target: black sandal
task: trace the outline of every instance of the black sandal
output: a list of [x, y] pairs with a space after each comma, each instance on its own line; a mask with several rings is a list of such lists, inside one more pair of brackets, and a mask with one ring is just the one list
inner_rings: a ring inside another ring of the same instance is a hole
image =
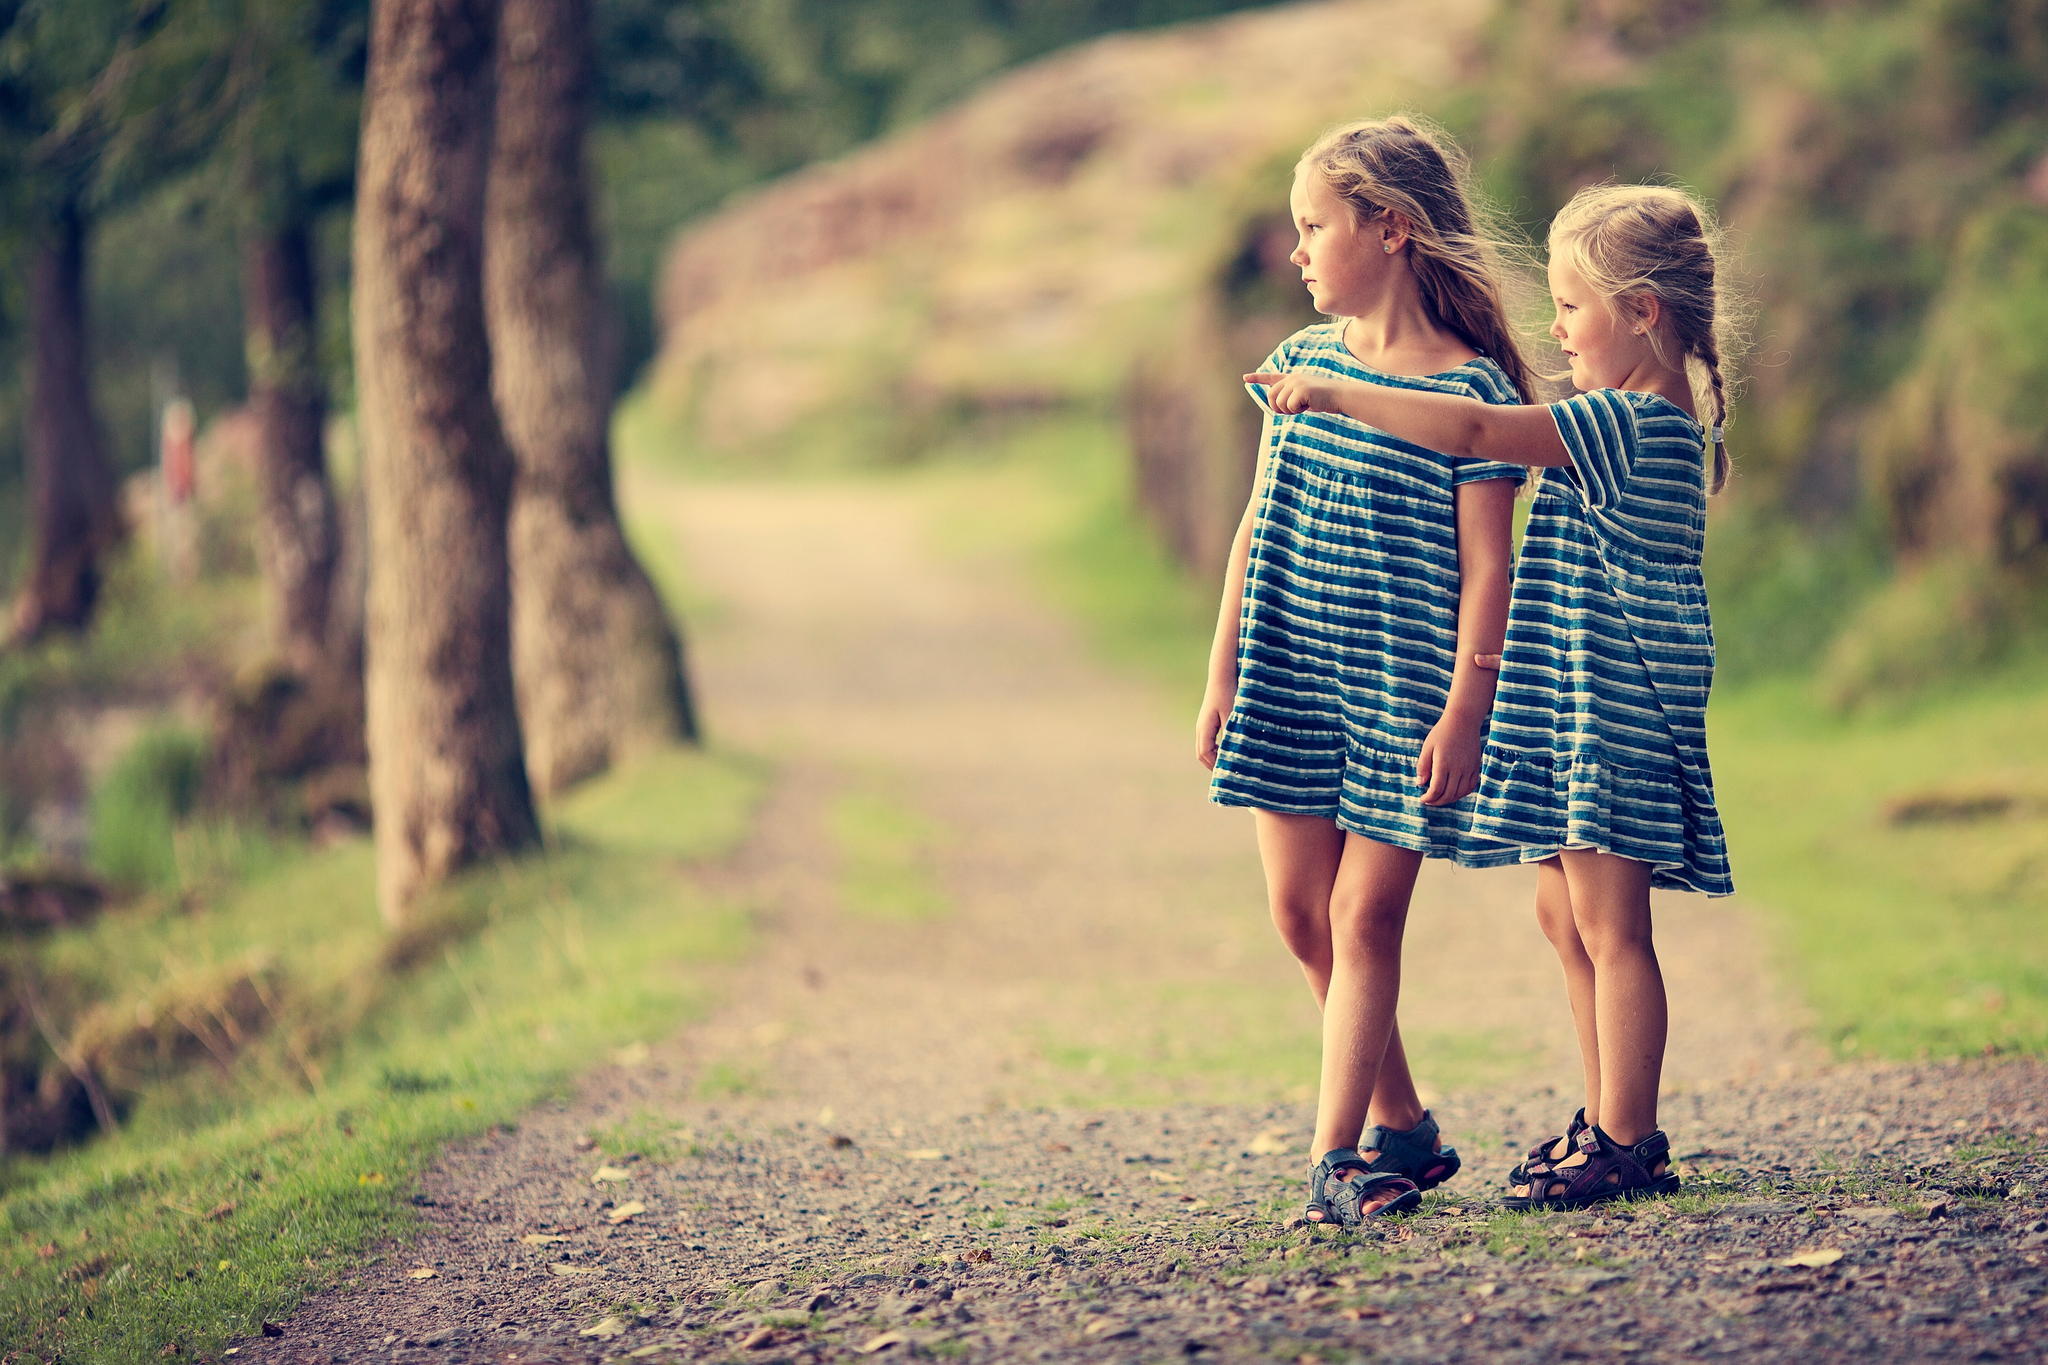
[[1512, 1168], [1507, 1178], [1508, 1186], [1529, 1185], [1534, 1183], [1533, 1177], [1548, 1173], [1562, 1157], [1553, 1156], [1552, 1152], [1560, 1142], [1568, 1144], [1567, 1157], [1576, 1145], [1578, 1137], [1588, 1126], [1585, 1116], [1585, 1110], [1582, 1106], [1575, 1114], [1562, 1135], [1554, 1135], [1532, 1146], [1521, 1163]]
[[1575, 1138], [1575, 1147], [1588, 1158], [1579, 1166], [1558, 1165], [1523, 1182], [1529, 1190], [1525, 1195], [1508, 1194], [1501, 1202], [1509, 1210], [1572, 1209], [1616, 1199], [1628, 1200], [1674, 1193], [1680, 1188], [1680, 1179], [1671, 1169], [1668, 1137], [1657, 1130], [1631, 1146], [1620, 1145], [1596, 1125], [1590, 1125]]
[[1423, 1192], [1452, 1179], [1461, 1168], [1462, 1162], [1455, 1148], [1441, 1143], [1438, 1125], [1429, 1111], [1425, 1110], [1422, 1120], [1410, 1130], [1395, 1130], [1377, 1125], [1369, 1128], [1360, 1144], [1361, 1153], [1369, 1149], [1378, 1155], [1369, 1161], [1369, 1169], [1376, 1173], [1389, 1173], [1407, 1177]]
[[[1404, 1175], [1388, 1172], [1375, 1172], [1354, 1148], [1329, 1151], [1309, 1172], [1309, 1197], [1304, 1210], [1304, 1220], [1312, 1225], [1358, 1227], [1368, 1219], [1410, 1211], [1420, 1204], [1422, 1194], [1415, 1181]], [[1401, 1190], [1393, 1199], [1372, 1209], [1365, 1208], [1368, 1196], [1394, 1188]], [[1337, 1172], [1353, 1168], [1364, 1173], [1349, 1179], [1338, 1179]]]

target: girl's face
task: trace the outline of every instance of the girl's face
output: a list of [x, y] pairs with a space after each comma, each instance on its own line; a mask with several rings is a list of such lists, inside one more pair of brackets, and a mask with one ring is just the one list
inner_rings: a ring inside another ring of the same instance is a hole
[[1581, 391], [1624, 386], [1624, 382], [1655, 357], [1647, 331], [1651, 323], [1643, 318], [1630, 318], [1589, 286], [1580, 272], [1560, 254], [1554, 253], [1548, 267], [1549, 284], [1556, 310], [1549, 334], [1560, 343], [1571, 366], [1571, 383]]
[[1385, 249], [1389, 242], [1399, 244], [1384, 216], [1361, 224], [1350, 205], [1337, 195], [1320, 175], [1306, 169], [1296, 176], [1289, 200], [1298, 234], [1298, 245], [1288, 259], [1299, 268], [1315, 309], [1329, 316], [1361, 316], [1382, 295], [1382, 281], [1398, 257]]

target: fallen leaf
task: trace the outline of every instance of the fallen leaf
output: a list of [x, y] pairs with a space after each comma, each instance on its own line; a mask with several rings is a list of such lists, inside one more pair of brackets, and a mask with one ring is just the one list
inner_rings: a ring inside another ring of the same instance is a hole
[[1269, 1155], [1280, 1154], [1291, 1150], [1293, 1144], [1288, 1128], [1272, 1128], [1256, 1134], [1245, 1146], [1244, 1151], [1251, 1155]]
[[616, 1183], [630, 1180], [630, 1173], [623, 1168], [610, 1165], [601, 1165], [591, 1176], [592, 1183]]
[[1353, 1321], [1360, 1321], [1370, 1319], [1377, 1319], [1385, 1316], [1385, 1310], [1374, 1306], [1346, 1307], [1340, 1311], [1340, 1316]]
[[519, 1240], [522, 1244], [537, 1246], [567, 1242], [572, 1239], [564, 1235], [534, 1233], [521, 1236]]
[[921, 1161], [936, 1161], [946, 1159], [946, 1153], [937, 1149], [917, 1149], [904, 1152], [903, 1154], [906, 1159]]
[[380, 1185], [385, 1183], [386, 1177], [381, 1171], [359, 1173], [358, 1180], [359, 1185]]
[[628, 1326], [619, 1316], [606, 1316], [591, 1326], [580, 1330], [580, 1336], [609, 1340], [624, 1334]]
[[564, 1262], [557, 1262], [548, 1264], [549, 1271], [560, 1276], [592, 1276], [602, 1273], [596, 1268]]
[[1837, 1248], [1827, 1248], [1799, 1253], [1779, 1263], [1785, 1267], [1794, 1267], [1818, 1268], [1833, 1264], [1844, 1257], [1844, 1250]]
[[879, 1333], [857, 1348], [861, 1354], [873, 1354], [904, 1343], [908, 1340], [901, 1332], [892, 1332]]
[[217, 1221], [232, 1213], [237, 1205], [232, 1201], [222, 1201], [204, 1215], [205, 1219], [209, 1221]]
[[1053, 1141], [1043, 1144], [1043, 1150], [1049, 1153], [1070, 1153], [1073, 1149], [1070, 1144], [1059, 1141]]
[[961, 1254], [961, 1261], [968, 1263], [987, 1263], [993, 1260], [993, 1249], [986, 1247], [978, 1247]]
[[631, 1200], [617, 1206], [606, 1214], [607, 1221], [614, 1225], [621, 1224], [646, 1211], [645, 1204], [637, 1200]]
[[408, 1278], [416, 1280], [422, 1280], [435, 1277], [437, 1273], [432, 1267], [420, 1266], [407, 1272]]
[[741, 1341], [740, 1346], [743, 1350], [761, 1349], [775, 1344], [779, 1338], [779, 1330], [771, 1326], [758, 1326]]
[[1153, 1170], [1148, 1173], [1154, 1180], [1164, 1183], [1182, 1183], [1186, 1179], [1182, 1175], [1160, 1170]]

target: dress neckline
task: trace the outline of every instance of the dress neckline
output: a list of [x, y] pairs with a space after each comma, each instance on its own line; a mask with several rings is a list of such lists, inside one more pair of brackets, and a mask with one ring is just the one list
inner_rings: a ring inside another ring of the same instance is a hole
[[1488, 359], [1483, 353], [1476, 354], [1473, 358], [1448, 369], [1427, 374], [1415, 375], [1386, 370], [1364, 361], [1351, 351], [1344, 337], [1346, 322], [1336, 321], [1330, 324], [1333, 329], [1332, 340], [1348, 362], [1369, 373], [1397, 379], [1434, 379], [1448, 377], [1473, 367]]

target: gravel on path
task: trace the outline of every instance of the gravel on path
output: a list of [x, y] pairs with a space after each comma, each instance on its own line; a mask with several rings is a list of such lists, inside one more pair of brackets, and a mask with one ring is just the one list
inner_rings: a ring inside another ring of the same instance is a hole
[[[1268, 1079], [1248, 1098], [1165, 1059], [1171, 1103], [1058, 1105], [1054, 1052], [1074, 1039], [1141, 1038], [1153, 1002], [1224, 1002], [1313, 1015], [1269, 926], [1246, 815], [1209, 808], [1184, 728], [1145, 685], [1107, 669], [996, 560], [949, 566], [933, 553], [916, 496], [880, 486], [719, 485], [638, 489], [670, 517], [721, 614], [698, 638], [700, 683], [723, 742], [780, 757], [785, 774], [753, 842], [718, 875], [762, 907], [766, 945], [713, 1018], [588, 1076], [573, 1098], [444, 1154], [417, 1196], [429, 1227], [415, 1244], [389, 1248], [232, 1358], [270, 1362], [825, 1360], [912, 1355], [994, 1360], [1723, 1358], [1769, 1360], [2036, 1358], [2048, 1302], [2048, 1077], [2037, 1060], [1875, 1067], [1828, 1066], [1811, 1047], [1740, 905], [1675, 897], [1659, 908], [1675, 1025], [1665, 1120], [1689, 1183], [1680, 1198], [1570, 1215], [1506, 1215], [1492, 1200], [1518, 1151], [1569, 1114], [1576, 1068], [1554, 960], [1531, 922], [1527, 874], [1426, 869], [1414, 911], [1403, 1026], [1442, 1037], [1516, 1041], [1504, 1084], [1447, 1086], [1431, 1099], [1469, 1166], [1415, 1216], [1351, 1234], [1295, 1226], [1310, 1115], [1295, 1078]], [[848, 793], [882, 793], [940, 831], [927, 852], [939, 913], [897, 920], [850, 907], [832, 811]]]

